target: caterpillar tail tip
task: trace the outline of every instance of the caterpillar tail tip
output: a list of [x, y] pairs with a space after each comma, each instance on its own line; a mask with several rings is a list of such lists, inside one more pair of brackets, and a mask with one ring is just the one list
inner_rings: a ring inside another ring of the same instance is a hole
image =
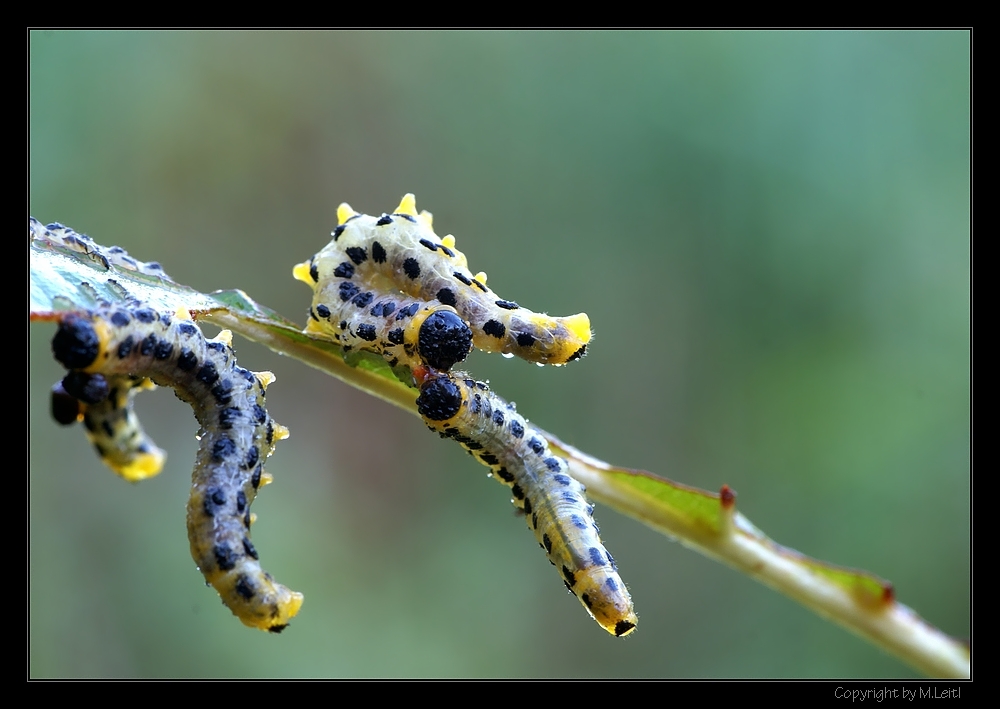
[[589, 317], [585, 312], [562, 318], [563, 323], [570, 332], [584, 345], [589, 343], [592, 337], [592, 332]]
[[631, 606], [631, 600], [627, 599], [628, 606], [625, 610], [620, 608], [611, 612], [604, 612], [612, 609], [590, 608], [584, 603], [585, 607], [598, 624], [614, 637], [624, 637], [634, 632], [637, 626], [638, 618]]
[[275, 597], [266, 605], [270, 607], [270, 611], [264, 616], [257, 612], [249, 613], [241, 613], [237, 607], [231, 606], [229, 607], [244, 625], [264, 631], [276, 634], [281, 633], [290, 623], [291, 619], [295, 617], [301, 609], [305, 596], [299, 592], [295, 592], [276, 582], [274, 590]]
[[162, 471], [166, 458], [165, 452], [158, 448], [154, 451], [140, 454], [127, 464], [114, 467], [114, 471], [128, 482], [138, 482], [156, 476]]
[[279, 601], [278, 609], [279, 613], [277, 617], [269, 619], [269, 622], [265, 625], [256, 626], [271, 633], [281, 633], [289, 624], [291, 619], [297, 615], [300, 610], [304, 600], [303, 593], [291, 591], [286, 587], [279, 585], [279, 592], [282, 597]]
[[608, 629], [617, 637], [624, 637], [629, 635], [634, 632], [637, 626], [637, 619], [634, 615], [629, 619], [623, 619], [618, 621], [615, 625], [613, 629]]

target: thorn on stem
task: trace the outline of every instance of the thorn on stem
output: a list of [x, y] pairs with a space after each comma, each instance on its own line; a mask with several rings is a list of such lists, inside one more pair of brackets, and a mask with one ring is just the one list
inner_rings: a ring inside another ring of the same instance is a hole
[[894, 586], [888, 582], [883, 585], [882, 600], [883, 604], [890, 605], [895, 602], [895, 593]]
[[729, 486], [724, 484], [720, 491], [720, 501], [724, 510], [731, 511], [735, 506], [736, 494]]

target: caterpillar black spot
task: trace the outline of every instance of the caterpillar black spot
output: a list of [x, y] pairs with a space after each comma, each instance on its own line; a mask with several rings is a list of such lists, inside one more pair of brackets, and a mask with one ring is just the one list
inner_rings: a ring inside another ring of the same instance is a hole
[[[288, 436], [287, 429], [273, 421], [264, 407], [265, 389], [274, 377], [268, 372], [254, 373], [237, 365], [228, 330], [209, 341], [183, 311], [171, 316], [134, 303], [128, 306], [107, 306], [92, 312], [63, 314], [53, 341], [54, 357], [71, 371], [61, 388], [74, 398], [94, 399], [84, 407], [101, 406], [99, 376], [112, 383], [133, 376], [140, 387], [143, 379], [174, 388], [178, 397], [190, 404], [201, 427], [199, 449], [192, 477], [192, 490], [187, 509], [187, 525], [192, 556], [206, 578], [234, 614], [246, 625], [279, 633], [302, 606], [303, 596], [274, 581], [259, 565], [258, 554], [250, 540], [251, 506], [259, 487], [272, 479], [263, 469], [263, 461], [272, 453], [275, 442]], [[72, 419], [72, 407], [57, 393], [61, 402], [58, 417]], [[115, 402], [131, 405], [130, 392]]]
[[486, 284], [486, 273], [471, 274], [464, 254], [456, 249], [454, 236], [437, 237], [432, 228], [432, 217], [427, 211], [417, 214], [414, 195], [406, 194], [394, 212], [377, 217], [358, 214], [346, 203], [338, 207], [338, 223], [331, 242], [309, 261], [297, 265], [292, 273], [315, 290], [306, 331], [337, 342], [347, 350], [356, 348], [376, 352], [394, 365], [401, 363], [413, 368], [422, 364], [443, 371], [464, 360], [473, 345], [481, 350], [515, 356], [541, 364], [561, 365], [582, 357], [592, 336], [586, 313], [562, 318], [535, 313], [495, 294]]
[[608, 632], [620, 637], [632, 632], [638, 623], [631, 598], [612, 557], [604, 547], [592, 516], [593, 507], [586, 501], [584, 487], [569, 474], [566, 460], [552, 454], [544, 437], [527, 423], [514, 407], [489, 390], [488, 386], [461, 373], [442, 373], [418, 367], [417, 378], [421, 383], [417, 407], [426, 424], [443, 437], [456, 440], [477, 460], [490, 468], [494, 477], [512, 489], [512, 502], [524, 513], [527, 524], [570, 591], [574, 593], [594, 619]]

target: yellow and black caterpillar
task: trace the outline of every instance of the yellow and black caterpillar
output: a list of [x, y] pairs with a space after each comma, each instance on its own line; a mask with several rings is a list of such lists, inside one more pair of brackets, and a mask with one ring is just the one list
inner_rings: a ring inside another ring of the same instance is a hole
[[155, 384], [147, 378], [124, 375], [89, 374], [72, 370], [64, 379], [53, 387], [51, 395], [53, 419], [65, 426], [82, 420], [88, 438], [105, 464], [127, 481], [136, 482], [157, 475], [162, 469], [166, 455], [146, 434], [134, 412], [133, 399], [137, 392], [155, 388]]
[[[630, 634], [638, 623], [629, 594], [602, 542], [582, 485], [570, 476], [566, 461], [552, 454], [543, 436], [483, 383], [448, 371], [475, 347], [544, 364], [561, 365], [583, 356], [592, 335], [586, 314], [554, 319], [500, 298], [487, 287], [485, 273], [472, 274], [452, 235], [440, 238], [433, 232], [430, 213], [417, 214], [413, 195], [406, 195], [393, 214], [374, 217], [357, 214], [346, 203], [340, 206], [332, 241], [309, 261], [295, 266], [294, 275], [314, 289], [306, 332], [340, 344], [344, 351], [361, 350], [377, 353], [391, 364], [409, 367], [420, 390], [416, 404], [427, 425], [443, 437], [455, 439], [512, 490], [514, 501], [567, 587], [605, 630], [618, 637]], [[249, 537], [250, 506], [260, 485], [271, 482], [262, 462], [288, 431], [273, 421], [264, 408], [264, 391], [274, 375], [247, 371], [236, 364], [228, 330], [208, 341], [186, 313], [168, 314], [134, 303], [62, 315], [52, 352], [70, 372], [53, 390], [53, 416], [63, 424], [83, 420], [89, 437], [105, 464], [130, 481], [158, 474], [165, 455], [146, 437], [131, 407], [134, 394], [155, 384], [173, 387], [179, 398], [191, 404], [202, 429], [187, 517], [192, 557], [231, 611], [247, 625], [279, 633], [298, 612], [304, 599], [263, 572]], [[103, 264], [169, 280], [158, 264], [138, 262], [117, 246], [108, 250], [62, 225], [46, 226], [47, 236]]]
[[540, 364], [560, 365], [582, 357], [592, 336], [586, 313], [562, 318], [535, 313], [499, 296], [486, 286], [486, 273], [472, 274], [464, 254], [456, 249], [454, 236], [437, 237], [429, 212], [417, 213], [413, 194], [406, 194], [394, 212], [378, 217], [358, 214], [346, 203], [338, 207], [338, 227], [332, 232], [333, 240], [310, 260], [296, 266], [292, 273], [315, 290], [306, 331], [341, 344], [345, 350], [362, 349], [380, 354], [393, 366], [401, 363], [412, 368], [422, 364], [443, 371], [464, 360], [473, 345], [481, 350], [517, 356]]
[[[287, 429], [273, 421], [264, 406], [265, 389], [274, 377], [268, 372], [254, 373], [237, 365], [228, 330], [209, 341], [184, 312], [171, 315], [134, 304], [127, 306], [106, 306], [91, 312], [62, 314], [52, 345], [55, 358], [71, 371], [62, 384], [67, 396], [83, 400], [84, 418], [116, 391], [115, 397], [100, 411], [99, 423], [109, 423], [108, 439], [116, 439], [114, 420], [124, 430], [136, 423], [132, 413], [118, 420], [110, 414], [116, 406], [131, 407], [131, 392], [147, 378], [160, 385], [173, 387], [178, 397], [190, 404], [202, 429], [187, 510], [187, 525], [192, 556], [204, 575], [235, 615], [246, 625], [279, 633], [298, 612], [304, 596], [274, 581], [260, 566], [257, 552], [250, 539], [251, 505], [260, 486], [271, 481], [262, 465], [272, 452], [275, 442], [288, 436]], [[67, 423], [80, 413], [58, 391], [53, 413]], [[116, 469], [114, 457], [101, 447], [102, 459]]]
[[583, 485], [569, 475], [566, 460], [552, 454], [544, 437], [529, 425], [513, 406], [489, 390], [487, 385], [455, 372], [443, 373], [418, 367], [417, 378], [421, 388], [416, 407], [428, 426], [443, 437], [456, 440], [476, 459], [491, 469], [494, 477], [511, 488], [514, 503], [524, 514], [527, 524], [568, 588], [605, 630], [619, 637], [632, 633], [638, 620], [629, 593], [618, 573], [614, 559], [604, 547], [592, 515], [593, 506], [586, 501]]

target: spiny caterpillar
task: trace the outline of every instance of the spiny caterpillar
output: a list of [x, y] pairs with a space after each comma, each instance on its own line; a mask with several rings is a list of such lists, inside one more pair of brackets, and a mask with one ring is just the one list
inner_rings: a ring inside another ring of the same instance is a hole
[[58, 422], [66, 426], [82, 419], [88, 437], [103, 462], [116, 473], [132, 483], [157, 475], [162, 469], [166, 455], [146, 434], [134, 412], [133, 399], [138, 391], [156, 388], [148, 378], [123, 375], [88, 374], [78, 371], [72, 371], [52, 388], [52, 416]]
[[173, 316], [136, 304], [127, 306], [105, 306], [93, 312], [63, 314], [52, 345], [55, 358], [71, 371], [68, 380], [80, 379], [80, 389], [71, 383], [69, 394], [78, 394], [99, 375], [112, 380], [126, 376], [151, 379], [158, 384], [173, 387], [178, 397], [190, 404], [201, 427], [200, 444], [192, 477], [192, 490], [187, 509], [187, 525], [192, 557], [224, 602], [245, 625], [279, 633], [298, 612], [304, 596], [276, 582], [261, 567], [248, 531], [252, 520], [249, 508], [260, 486], [272, 480], [263, 469], [263, 461], [272, 453], [275, 441], [287, 438], [288, 430], [272, 420], [264, 407], [265, 388], [274, 378], [269, 372], [254, 373], [237, 365], [228, 330], [208, 341], [184, 310]]
[[393, 366], [402, 363], [412, 368], [422, 364], [443, 371], [464, 360], [473, 345], [481, 350], [517, 356], [540, 364], [560, 365], [582, 357], [591, 338], [589, 319], [585, 313], [559, 318], [536, 313], [498, 296], [486, 286], [486, 274], [469, 272], [465, 255], [456, 249], [454, 236], [438, 237], [433, 231], [431, 213], [417, 213], [413, 194], [406, 194], [394, 212], [377, 217], [358, 214], [346, 202], [337, 209], [338, 225], [332, 233], [333, 240], [309, 261], [296, 265], [293, 275], [313, 288], [314, 296], [306, 331], [337, 342], [346, 350], [361, 349], [381, 354]]
[[416, 407], [430, 429], [457, 441], [475, 458], [488, 467], [499, 481], [511, 488], [514, 503], [524, 514], [527, 524], [570, 590], [604, 629], [616, 636], [625, 636], [635, 630], [637, 619], [629, 593], [618, 573], [616, 563], [601, 542], [598, 528], [592, 517], [593, 506], [586, 501], [584, 486], [569, 475], [566, 461], [552, 454], [544, 437], [527, 423], [514, 407], [489, 390], [488, 386], [461, 373], [442, 373], [420, 367], [414, 373], [421, 388]]

